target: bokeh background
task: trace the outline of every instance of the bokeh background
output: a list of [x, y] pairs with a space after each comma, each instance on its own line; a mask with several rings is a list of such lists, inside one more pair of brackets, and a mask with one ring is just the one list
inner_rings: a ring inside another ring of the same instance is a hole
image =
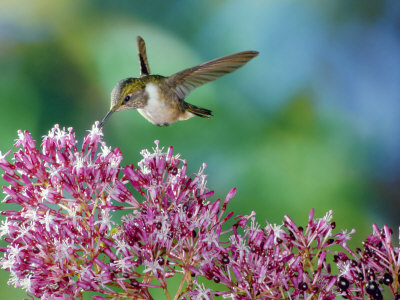
[[[243, 50], [259, 50], [260, 55], [238, 71], [198, 89], [189, 96], [188, 102], [211, 109], [215, 116], [210, 120], [196, 118], [161, 128], [150, 124], [135, 111], [126, 111], [112, 115], [104, 129], [106, 143], [122, 150], [125, 164], [136, 163], [140, 158], [140, 149], [152, 147], [156, 138], [165, 146], [171, 145], [188, 160], [190, 170], [196, 172], [204, 161], [207, 165], [209, 187], [216, 191], [216, 197], [224, 197], [233, 186], [239, 191], [229, 207], [239, 214], [248, 214], [253, 210], [257, 212], [259, 222], [281, 223], [284, 214], [288, 214], [297, 222], [305, 224], [311, 207], [320, 217], [332, 208], [338, 229], [358, 229], [350, 245], [357, 246], [370, 231], [371, 223], [390, 224], [396, 232], [399, 224], [400, 161], [400, 2], [363, 0], [347, 1], [244, 0], [198, 1], [174, 0], [132, 1], [0, 0], [0, 150], [4, 153], [12, 147], [18, 129], [29, 130], [38, 141], [56, 123], [66, 127], [72, 126], [81, 139], [96, 120], [102, 120], [109, 107], [110, 92], [119, 79], [139, 76], [135, 37], [140, 34], [146, 41], [151, 70], [156, 74], [168, 75], [208, 60]], [[6, 285], [8, 274], [2, 270], [0, 274], [1, 299], [24, 299], [24, 293]]]

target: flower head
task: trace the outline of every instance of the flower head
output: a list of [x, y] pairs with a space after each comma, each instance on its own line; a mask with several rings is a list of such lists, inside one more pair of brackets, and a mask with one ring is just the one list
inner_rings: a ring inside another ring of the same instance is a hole
[[[72, 128], [65, 129], [56, 125], [43, 137], [41, 147], [37, 147], [29, 132], [19, 132], [12, 164], [0, 155], [0, 166], [4, 171], [3, 177], [10, 185], [2, 188], [7, 195], [3, 202], [19, 204], [20, 211], [2, 211], [7, 218], [0, 226], [2, 236], [10, 244], [1, 250], [5, 253], [0, 262], [2, 267], [10, 271], [10, 284], [23, 288], [31, 295], [44, 298], [70, 297], [74, 299], [85, 291], [94, 291], [116, 296], [115, 286], [120, 286], [120, 292], [133, 297], [148, 297], [151, 278], [156, 278], [164, 282], [167, 278], [179, 273], [189, 274], [194, 273], [200, 274], [199, 265], [205, 256], [210, 258], [222, 248], [219, 244], [222, 226], [232, 215], [223, 218], [227, 204], [234, 194], [229, 194], [221, 209], [219, 200], [213, 203], [206, 200], [214, 193], [207, 190], [203, 165], [199, 173], [187, 174], [187, 162], [173, 153], [172, 146], [165, 151], [157, 142], [152, 151], [142, 150], [143, 158], [135, 169], [132, 164], [121, 168], [122, 155], [119, 149], [110, 149], [102, 139], [103, 134], [96, 123], [85, 138], [80, 148]], [[116, 210], [127, 211], [119, 227], [111, 217]]]
[[[13, 163], [8, 162], [3, 155], [0, 159], [0, 166], [4, 171], [3, 177], [10, 185], [2, 189], [7, 195], [3, 202], [19, 204], [20, 211], [2, 211], [8, 217], [2, 224], [1, 231], [9, 245], [4, 250], [4, 255], [1, 261], [2, 266], [12, 272], [10, 283], [23, 288], [36, 297], [69, 295], [74, 298], [82, 291], [82, 269], [92, 269], [94, 260], [104, 255], [99, 243], [113, 228], [106, 212], [112, 207], [111, 202], [105, 191], [109, 186], [115, 186], [120, 170], [119, 163], [122, 159], [119, 149], [114, 149], [106, 156], [98, 155], [96, 151], [99, 145], [105, 147], [100, 130], [96, 124], [84, 141], [80, 150], [72, 128], [66, 129], [55, 125], [43, 139], [40, 149], [27, 131], [19, 131], [15, 146], [19, 148], [14, 154]], [[100, 290], [100, 282], [92, 279], [89, 290]], [[99, 271], [94, 269], [94, 273]]]
[[[0, 250], [4, 254], [0, 261], [0, 266], [10, 272], [9, 284], [22, 288], [30, 295], [44, 299], [78, 299], [86, 291], [94, 291], [105, 296], [95, 295], [92, 299], [152, 299], [151, 289], [160, 288], [169, 299], [167, 278], [179, 275], [181, 281], [175, 299], [213, 299], [218, 296], [234, 299], [334, 299], [340, 295], [348, 299], [382, 299], [384, 286], [388, 286], [393, 296], [399, 298], [400, 256], [399, 244], [393, 244], [392, 231], [386, 224], [382, 229], [373, 224], [373, 231], [360, 248], [354, 251], [346, 244], [355, 231], [342, 230], [335, 234], [336, 224], [331, 210], [323, 218], [316, 218], [312, 208], [304, 227], [297, 224], [287, 215], [281, 224], [258, 223], [254, 212], [245, 216], [236, 216], [226, 208], [237, 192], [234, 187], [223, 200], [209, 201], [214, 192], [208, 190], [204, 163], [197, 173], [189, 173], [186, 161], [170, 147], [164, 150], [157, 140], [152, 151], [144, 149], [137, 168], [132, 165], [121, 166], [122, 154], [118, 148], [112, 149], [102, 140], [103, 134], [97, 121], [79, 145], [72, 128], [65, 129], [55, 125], [43, 139], [40, 148], [28, 132], [19, 131], [15, 144], [16, 150], [10, 161], [6, 159], [10, 153], [0, 154], [0, 168], [4, 171], [3, 178], [9, 185], [2, 188], [6, 196], [2, 202], [17, 204], [21, 209], [1, 211], [7, 217], [0, 225], [0, 237], [9, 244]], [[116, 211], [125, 212], [119, 223], [114, 217]], [[226, 224], [231, 218], [235, 224], [230, 227]], [[209, 285], [214, 281], [214, 289]]]

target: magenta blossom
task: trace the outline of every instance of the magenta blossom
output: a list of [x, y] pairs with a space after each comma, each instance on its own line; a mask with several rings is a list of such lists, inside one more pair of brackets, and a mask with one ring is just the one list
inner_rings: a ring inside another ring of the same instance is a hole
[[[101, 268], [99, 262], [104, 260], [107, 248], [100, 241], [109, 235], [113, 225], [110, 214], [117, 208], [111, 204], [111, 198], [105, 191], [117, 185], [122, 157], [119, 149], [110, 150], [101, 139], [102, 133], [95, 125], [86, 137], [80, 150], [71, 127], [67, 130], [61, 129], [56, 125], [44, 138], [39, 149], [29, 133], [19, 131], [15, 146], [20, 149], [14, 153], [13, 163], [7, 162], [3, 156], [0, 160], [0, 166], [5, 172], [3, 178], [11, 184], [7, 187], [3, 187], [6, 197], [2, 202], [19, 204], [19, 211], [3, 211], [2, 214], [8, 217], [1, 225], [1, 234], [9, 244], [1, 261], [1, 266], [11, 272], [9, 283], [17, 287], [21, 287], [34, 296], [45, 299], [53, 297], [79, 297], [84, 290], [92, 290], [104, 293], [110, 290], [104, 283], [112, 281], [110, 272]], [[138, 203], [131, 200], [132, 207], [138, 207]], [[100, 147], [102, 152], [96, 154]]]
[[[382, 299], [384, 287], [398, 299], [400, 262], [398, 245], [393, 246], [392, 231], [385, 225], [381, 231], [375, 224], [372, 233], [363, 244], [363, 249], [352, 250], [346, 244], [354, 230], [335, 233], [336, 224], [332, 220], [332, 211], [322, 218], [315, 218], [312, 209], [305, 227], [296, 225], [287, 215], [280, 225], [268, 223], [263, 227], [256, 222], [254, 211], [248, 216], [236, 216], [226, 208], [236, 192], [235, 188], [230, 191], [224, 200], [208, 201], [214, 192], [208, 190], [204, 164], [196, 174], [187, 174], [187, 162], [174, 154], [171, 146], [165, 152], [157, 141], [152, 151], [142, 150], [143, 158], [136, 168], [132, 165], [121, 166], [122, 156], [119, 149], [110, 149], [102, 139], [103, 135], [97, 121], [79, 147], [72, 129], [62, 129], [57, 125], [44, 137], [39, 149], [28, 132], [19, 132], [15, 145], [17, 149], [10, 161], [0, 154], [0, 168], [4, 170], [3, 178], [10, 185], [2, 187], [6, 196], [2, 202], [16, 204], [20, 209], [0, 212], [7, 218], [0, 225], [1, 238], [9, 244], [0, 250], [5, 254], [0, 260], [0, 266], [10, 272], [9, 284], [22, 288], [32, 297], [44, 299], [78, 299], [87, 291], [97, 292], [93, 299], [152, 299], [153, 289], [161, 289], [167, 299], [212, 299], [219, 297], [237, 299], [334, 299], [339, 295], [351, 299]], [[166, 280], [172, 277], [181, 278], [178, 289], [173, 296]], [[121, 220], [116, 220], [114, 216], [117, 210], [125, 213]], [[230, 218], [234, 225], [229, 227], [226, 223]]]
[[[6, 173], [2, 176], [11, 185], [2, 188], [7, 195], [3, 202], [19, 204], [19, 211], [2, 211], [7, 218], [1, 225], [1, 234], [10, 245], [2, 249], [4, 256], [1, 260], [1, 266], [10, 272], [9, 284], [25, 289], [31, 295], [45, 299], [66, 298], [79, 298], [86, 291], [94, 291], [115, 297], [152, 299], [148, 288], [160, 287], [169, 298], [166, 279], [178, 273], [183, 274], [185, 282], [190, 282], [193, 274], [201, 274], [197, 266], [208, 252], [221, 247], [219, 243], [222, 225], [233, 214], [223, 217], [228, 202], [236, 191], [230, 192], [222, 207], [219, 201], [212, 203], [205, 200], [214, 193], [207, 190], [204, 165], [197, 174], [186, 174], [187, 164], [177, 155], [173, 155], [171, 146], [166, 153], [157, 144], [152, 153], [146, 150], [142, 152], [143, 158], [137, 170], [131, 165], [122, 169], [120, 165], [122, 156], [118, 148], [113, 150], [102, 141], [102, 133], [96, 122], [79, 149], [72, 129], [60, 129], [57, 124], [43, 139], [40, 150], [28, 132], [20, 132], [15, 144], [19, 149], [14, 155], [12, 164], [1, 155], [0, 166]], [[112, 219], [112, 212], [124, 209], [129, 213], [122, 219], [122, 225], [117, 226]], [[129, 186], [136, 190], [141, 202], [137, 201]], [[152, 279], [158, 279], [159, 285], [153, 285]], [[121, 168], [124, 174], [118, 178]]]

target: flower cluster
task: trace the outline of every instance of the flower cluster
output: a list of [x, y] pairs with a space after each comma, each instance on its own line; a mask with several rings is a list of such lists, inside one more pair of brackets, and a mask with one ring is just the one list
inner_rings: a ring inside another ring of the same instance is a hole
[[[143, 200], [139, 208], [122, 218], [122, 225], [117, 233], [106, 243], [116, 250], [118, 257], [114, 257], [110, 267], [114, 272], [120, 272], [126, 280], [124, 289], [129, 297], [150, 299], [149, 287], [162, 288], [167, 298], [172, 298], [169, 294], [166, 279], [182, 273], [182, 283], [177, 293], [178, 296], [194, 288], [192, 278], [195, 274], [200, 275], [198, 265], [213, 253], [219, 251], [223, 224], [231, 217], [232, 213], [223, 218], [228, 203], [235, 193], [235, 188], [230, 192], [221, 208], [220, 199], [213, 203], [205, 200], [214, 194], [206, 189], [206, 177], [203, 172], [205, 165], [201, 168], [197, 174], [187, 175], [187, 162], [172, 154], [172, 147], [165, 153], [159, 147], [156, 140], [156, 146], [151, 153], [146, 150], [142, 151], [143, 158], [138, 164], [140, 168], [136, 169], [131, 165], [123, 168], [124, 175], [122, 181], [130, 184], [141, 196]], [[123, 201], [133, 195], [123, 186], [118, 186], [109, 194], [116, 199]], [[151, 283], [155, 278], [160, 284], [156, 285]]]
[[[298, 227], [287, 215], [282, 225], [275, 225], [267, 223], [266, 227], [262, 229], [255, 221], [255, 214], [240, 217], [230, 236], [229, 242], [218, 257], [202, 265], [201, 270], [207, 278], [228, 287], [228, 291], [211, 292], [209, 294], [230, 296], [236, 299], [304, 299], [334, 299], [336, 294], [334, 290], [337, 277], [330, 273], [330, 268], [327, 262], [327, 256], [332, 245], [345, 245], [349, 237], [345, 232], [332, 235], [335, 224], [331, 221], [331, 211], [324, 218], [314, 219], [312, 210], [306, 228]], [[241, 227], [245, 228], [243, 235], [238, 232]]]
[[[119, 148], [111, 150], [102, 139], [102, 134], [97, 122], [79, 147], [72, 129], [61, 129], [56, 125], [43, 140], [39, 150], [29, 132], [20, 132], [15, 144], [20, 149], [14, 153], [13, 164], [5, 159], [8, 153], [0, 158], [0, 167], [6, 173], [2, 176], [10, 185], [2, 188], [7, 195], [3, 202], [18, 204], [21, 208], [17, 211], [10, 210], [1, 212], [8, 218], [0, 226], [1, 234], [10, 245], [1, 249], [5, 254], [1, 261], [1, 267], [11, 272], [9, 284], [23, 288], [30, 294], [43, 299], [54, 298], [80, 298], [85, 291], [95, 291], [105, 295], [123, 298], [151, 298], [149, 289], [159, 287], [170, 297], [165, 280], [177, 273], [183, 274], [184, 282], [191, 281], [192, 273], [200, 274], [196, 267], [213, 248], [219, 247], [222, 224], [233, 215], [222, 218], [228, 202], [233, 196], [236, 190], [230, 191], [222, 207], [219, 200], [213, 203], [205, 200], [214, 194], [207, 190], [203, 166], [197, 174], [187, 174], [187, 163], [174, 154], [171, 146], [166, 153], [157, 144], [152, 153], [146, 150], [142, 152], [143, 158], [136, 169], [131, 165], [122, 168], [120, 164], [122, 157]], [[120, 226], [115, 225], [111, 215], [117, 210], [128, 211]], [[152, 283], [152, 279], [158, 279], [159, 285]], [[192, 283], [185, 291], [194, 287]], [[142, 201], [137, 201], [135, 197], [140, 197]]]
[[[2, 189], [7, 195], [3, 202], [18, 204], [21, 208], [17, 211], [10, 210], [1, 212], [8, 217], [1, 225], [1, 234], [9, 244], [1, 261], [2, 268], [9, 270], [11, 274], [9, 283], [22, 288], [35, 296], [44, 298], [68, 296], [78, 298], [83, 290], [93, 290], [104, 292], [102, 286], [112, 280], [105, 271], [98, 267], [107, 252], [101, 241], [108, 235], [113, 225], [110, 213], [116, 208], [111, 205], [111, 199], [104, 191], [117, 183], [122, 157], [119, 149], [110, 150], [101, 140], [102, 133], [94, 126], [92, 130], [85, 138], [80, 151], [71, 128], [67, 130], [61, 129], [56, 125], [43, 140], [40, 151], [29, 133], [19, 131], [15, 146], [20, 148], [14, 155], [12, 165], [2, 155], [0, 159], [0, 166], [5, 172], [3, 178], [11, 185]], [[100, 145], [103, 152], [95, 155]]]
[[[236, 216], [226, 209], [237, 190], [232, 189], [224, 200], [208, 201], [213, 194], [207, 187], [204, 164], [196, 174], [187, 173], [187, 163], [169, 147], [165, 152], [157, 142], [152, 151], [142, 150], [143, 158], [136, 167], [132, 165], [121, 166], [122, 156], [119, 149], [110, 149], [102, 139], [102, 133], [97, 121], [79, 146], [72, 129], [65, 130], [56, 125], [43, 139], [39, 149], [28, 132], [20, 132], [15, 144], [18, 149], [10, 160], [0, 154], [0, 168], [4, 170], [3, 178], [10, 185], [2, 187], [6, 196], [3, 202], [17, 204], [20, 209], [1, 211], [7, 218], [0, 224], [0, 235], [9, 245], [0, 249], [4, 254], [0, 261], [0, 266], [10, 272], [9, 284], [25, 289], [28, 294], [43, 299], [78, 299], [87, 291], [97, 292], [93, 299], [152, 299], [153, 289], [161, 289], [167, 299], [213, 299], [218, 296], [235, 299], [333, 299], [340, 295], [349, 299], [383, 299], [383, 288], [388, 285], [390, 293], [398, 298], [400, 261], [399, 247], [393, 245], [391, 230], [385, 225], [381, 231], [375, 224], [372, 233], [365, 241], [362, 249], [352, 250], [346, 245], [353, 231], [336, 232], [331, 211], [324, 218], [315, 218], [312, 209], [306, 227], [297, 226], [287, 215], [281, 225], [267, 223], [262, 227], [256, 221], [254, 212], [247, 216]], [[181, 281], [175, 295], [171, 295], [166, 279], [177, 276]], [[125, 213], [121, 220], [112, 219], [117, 211]]]
[[384, 286], [388, 286], [395, 299], [400, 299], [399, 277], [400, 275], [400, 264], [399, 247], [394, 247], [392, 243], [392, 230], [386, 225], [380, 230], [375, 223], [373, 226], [373, 234], [369, 235], [364, 243], [362, 249], [358, 248], [354, 251], [348, 248], [348, 254], [340, 252], [335, 255], [335, 260], [340, 271], [338, 278], [338, 284], [343, 296], [349, 299], [365, 299], [366, 294], [375, 299], [383, 299], [383, 293]]

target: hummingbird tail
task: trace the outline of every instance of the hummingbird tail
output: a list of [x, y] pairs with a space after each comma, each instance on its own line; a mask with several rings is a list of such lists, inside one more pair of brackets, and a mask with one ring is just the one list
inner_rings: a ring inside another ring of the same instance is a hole
[[200, 117], [209, 119], [212, 115], [213, 117], [211, 110], [210, 110], [193, 105], [185, 102], [186, 110], [191, 113], [195, 115]]

